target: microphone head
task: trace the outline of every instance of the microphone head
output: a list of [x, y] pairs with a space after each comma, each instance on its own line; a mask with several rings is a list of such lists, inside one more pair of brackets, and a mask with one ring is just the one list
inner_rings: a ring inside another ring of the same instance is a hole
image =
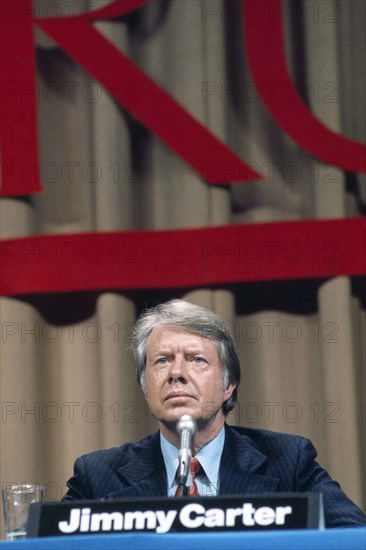
[[181, 434], [184, 429], [188, 429], [191, 433], [192, 435], [196, 433], [197, 429], [197, 424], [195, 420], [192, 416], [188, 415], [183, 415], [178, 421], [176, 425], [176, 429], [179, 435], [180, 434]]

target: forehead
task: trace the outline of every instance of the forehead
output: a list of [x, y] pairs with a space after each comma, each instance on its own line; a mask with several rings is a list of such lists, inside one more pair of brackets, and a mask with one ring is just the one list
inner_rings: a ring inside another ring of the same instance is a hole
[[191, 347], [203, 349], [209, 349], [218, 352], [217, 343], [203, 335], [181, 327], [173, 325], [168, 325], [164, 326], [160, 326], [152, 330], [147, 340], [147, 352], [157, 348], [180, 346]]

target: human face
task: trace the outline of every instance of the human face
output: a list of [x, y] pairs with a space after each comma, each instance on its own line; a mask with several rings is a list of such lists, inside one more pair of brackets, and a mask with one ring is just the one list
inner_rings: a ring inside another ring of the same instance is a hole
[[221, 412], [222, 403], [230, 397], [235, 386], [230, 384], [227, 390], [223, 388], [222, 368], [220, 362], [216, 343], [196, 333], [174, 326], [162, 326], [153, 330], [147, 341], [146, 375], [146, 398], [152, 413], [161, 423], [168, 425], [174, 425], [182, 415], [188, 414], [195, 418], [199, 429], [208, 424], [219, 423], [221, 428], [224, 421]]

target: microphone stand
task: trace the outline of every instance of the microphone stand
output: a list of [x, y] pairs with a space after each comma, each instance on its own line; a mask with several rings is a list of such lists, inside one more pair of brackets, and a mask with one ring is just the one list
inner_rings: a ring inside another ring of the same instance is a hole
[[190, 465], [192, 454], [191, 448], [192, 446], [192, 438], [197, 429], [197, 425], [194, 419], [188, 415], [183, 415], [177, 423], [177, 431], [181, 436], [179, 469], [178, 474], [178, 486], [180, 490], [180, 497], [188, 495], [187, 481], [190, 470]]
[[188, 489], [187, 485], [188, 477], [188, 473], [190, 469], [190, 465], [191, 457], [189, 453], [187, 452], [188, 453], [183, 453], [185, 454], [185, 458], [181, 458], [180, 469], [178, 477], [178, 488], [180, 489], [179, 494], [180, 497], [189, 495], [188, 494]]
[[178, 487], [180, 490], [178, 497], [183, 497], [188, 495], [188, 490], [187, 485], [183, 482], [178, 485]]

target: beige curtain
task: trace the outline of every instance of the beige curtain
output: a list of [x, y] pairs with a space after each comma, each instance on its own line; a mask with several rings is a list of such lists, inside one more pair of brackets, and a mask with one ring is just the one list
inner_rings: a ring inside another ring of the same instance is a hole
[[[365, 389], [365, 287], [362, 278], [337, 277], [330, 279], [224, 285], [214, 288], [123, 292], [84, 292], [1, 299], [1, 399], [2, 403], [1, 468], [2, 483], [32, 481], [44, 483], [49, 500], [60, 499], [78, 455], [141, 438], [156, 428], [134, 377], [134, 365], [129, 347], [132, 325], [141, 309], [173, 297], [182, 297], [215, 310], [231, 327], [240, 352], [243, 379], [236, 409], [230, 414], [227, 422], [310, 436], [318, 450], [320, 463], [339, 481], [347, 494], [362, 507], [366, 508]], [[99, 29], [195, 116], [242, 157], [260, 167], [265, 179], [261, 182], [236, 184], [228, 188], [208, 185], [162, 143], [136, 122], [96, 83], [46, 36], [37, 31], [38, 109], [43, 193], [24, 198], [10, 198], [1, 200], [2, 238], [92, 231], [177, 228], [365, 215], [365, 177], [326, 166], [303, 151], [276, 125], [254, 92], [243, 48], [239, 1], [154, 0], [124, 19], [98, 24]], [[308, 1], [285, 2], [284, 18], [288, 61], [296, 86], [318, 118], [340, 134], [360, 141], [365, 140], [365, 1]], [[207, 82], [218, 92], [203, 97]], [[88, 2], [93, 10], [104, 2]], [[47, 4], [38, 0], [38, 10]], [[65, 3], [59, 0], [60, 14]]]

